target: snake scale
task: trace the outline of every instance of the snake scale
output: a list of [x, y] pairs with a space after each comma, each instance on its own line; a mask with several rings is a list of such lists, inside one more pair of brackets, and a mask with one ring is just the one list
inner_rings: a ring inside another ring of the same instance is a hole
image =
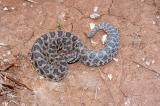
[[80, 39], [72, 33], [70, 32], [59, 31], [53, 32], [49, 32], [42, 35], [38, 38], [37, 38], [32, 47], [31, 52], [31, 58], [33, 65], [37, 68], [39, 73], [45, 77], [51, 80], [58, 81], [62, 80], [66, 75], [68, 72], [68, 64], [74, 63], [78, 61], [79, 61], [84, 64], [90, 66], [99, 66], [109, 62], [117, 53], [117, 52], [119, 45], [119, 36], [118, 29], [113, 26], [112, 24], [106, 23], [102, 23], [95, 25], [95, 27], [87, 34], [89, 38], [93, 37], [98, 30], [103, 30], [107, 33], [107, 37], [105, 41], [105, 47], [98, 50], [92, 50], [88, 49]]

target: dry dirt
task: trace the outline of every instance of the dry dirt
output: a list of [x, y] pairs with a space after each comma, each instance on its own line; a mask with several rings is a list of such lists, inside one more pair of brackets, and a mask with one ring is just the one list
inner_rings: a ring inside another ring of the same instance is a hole
[[[160, 106], [160, 54], [159, 56], [160, 48], [160, 0], [32, 0], [0, 0], [0, 105], [3, 106]], [[59, 83], [47, 80], [41, 77], [33, 67], [30, 60], [30, 50], [34, 41], [43, 33], [57, 30], [58, 22], [63, 31], [71, 31], [81, 38], [88, 47], [95, 46], [97, 47], [102, 46], [100, 40], [102, 36], [102, 32], [97, 33], [95, 37], [91, 40], [86, 37], [85, 33], [89, 31], [89, 27], [90, 23], [99, 23], [101, 22], [108, 22], [118, 27], [120, 31], [120, 47], [118, 55], [115, 58], [115, 60], [103, 66], [97, 67], [89, 67], [77, 62], [77, 63], [69, 65], [69, 73], [65, 79]], [[95, 20], [89, 17], [96, 5], [98, 8], [98, 13], [102, 16]], [[94, 42], [98, 43], [96, 46]]]

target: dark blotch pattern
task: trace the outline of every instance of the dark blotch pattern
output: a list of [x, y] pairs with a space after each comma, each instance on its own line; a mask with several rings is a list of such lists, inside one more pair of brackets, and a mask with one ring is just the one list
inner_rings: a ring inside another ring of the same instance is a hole
[[53, 80], [58, 81], [62, 80], [64, 77], [68, 72], [68, 64], [74, 62], [80, 58], [80, 53], [83, 48], [83, 45], [78, 45], [78, 43], [75, 47], [74, 43], [75, 45], [77, 42], [77, 41], [81, 42], [79, 38], [69, 32], [58, 31], [56, 32], [51, 32], [44, 34], [35, 41], [31, 50], [31, 57], [33, 65], [36, 67], [43, 76]]

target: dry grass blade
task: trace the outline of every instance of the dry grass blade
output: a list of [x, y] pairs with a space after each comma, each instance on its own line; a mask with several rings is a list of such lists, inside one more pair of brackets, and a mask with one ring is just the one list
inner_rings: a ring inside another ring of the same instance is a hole
[[152, 69], [148, 68], [141, 64], [135, 61], [131, 61], [136, 64], [137, 64], [143, 68], [147, 70], [157, 74], [159, 77], [160, 75], [160, 73], [159, 72]]
[[31, 91], [34, 91], [31, 89], [26, 85], [20, 82], [13, 78], [9, 76], [7, 76], [3, 74], [2, 75], [11, 81], [18, 85], [18, 86], [22, 86], [26, 88]]
[[31, 0], [24, 0], [31, 3], [38, 3], [38, 2]]
[[0, 71], [6, 71], [13, 67], [15, 65], [13, 64], [9, 64], [9, 65], [2, 69], [0, 69]]
[[13, 86], [8, 84], [0, 83], [2, 86], [13, 90], [15, 88]]

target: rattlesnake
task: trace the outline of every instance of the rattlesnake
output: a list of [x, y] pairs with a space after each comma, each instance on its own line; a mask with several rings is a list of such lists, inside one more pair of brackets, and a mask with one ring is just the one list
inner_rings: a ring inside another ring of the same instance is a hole
[[99, 66], [109, 62], [117, 53], [117, 51], [119, 44], [119, 34], [117, 28], [116, 28], [112, 25], [108, 23], [102, 23], [98, 24], [87, 34], [90, 38], [94, 36], [96, 32], [100, 29], [104, 30], [107, 34], [107, 38], [105, 41], [105, 47], [101, 49], [97, 50], [92, 50], [88, 49], [80, 39], [72, 33], [68, 32], [59, 31], [53, 32], [49, 32], [45, 34], [44, 34], [35, 41], [31, 50], [31, 59], [33, 64], [37, 69], [38, 67], [38, 72], [45, 77], [52, 80], [58, 81], [62, 80], [67, 73], [68, 71], [68, 65], [69, 63], [73, 63], [79, 60], [80, 60], [80, 62], [89, 66]]
[[73, 63], [79, 60], [81, 50], [83, 50], [84, 46], [80, 39], [72, 33], [68, 32], [59, 31], [55, 32], [49, 32], [45, 34], [44, 34], [35, 41], [32, 48], [31, 53], [31, 58], [32, 62], [37, 69], [38, 67], [38, 71], [40, 72], [40, 74], [47, 78], [52, 80], [59, 81], [64, 78], [68, 71], [68, 63]]

